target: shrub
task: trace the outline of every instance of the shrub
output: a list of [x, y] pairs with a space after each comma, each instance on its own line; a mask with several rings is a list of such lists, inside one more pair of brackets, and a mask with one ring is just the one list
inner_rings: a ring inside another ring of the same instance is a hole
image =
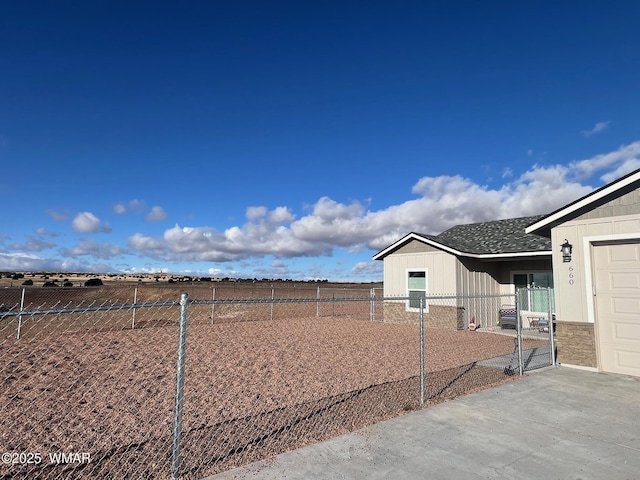
[[85, 287], [102, 286], [103, 284], [102, 280], [98, 278], [92, 278], [86, 281], [85, 281], [84, 285]]
[[32, 281], [34, 280], [29, 279], [27, 280], [26, 280], [21, 284], [24, 286], [32, 286], [34, 282]]

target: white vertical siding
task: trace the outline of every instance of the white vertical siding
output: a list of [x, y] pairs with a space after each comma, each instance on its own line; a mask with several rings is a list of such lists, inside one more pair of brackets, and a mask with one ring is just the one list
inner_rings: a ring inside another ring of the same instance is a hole
[[430, 294], [456, 294], [456, 261], [455, 256], [441, 251], [433, 251], [433, 252], [392, 254], [384, 258], [384, 296], [406, 296], [406, 269], [427, 269], [427, 283]]

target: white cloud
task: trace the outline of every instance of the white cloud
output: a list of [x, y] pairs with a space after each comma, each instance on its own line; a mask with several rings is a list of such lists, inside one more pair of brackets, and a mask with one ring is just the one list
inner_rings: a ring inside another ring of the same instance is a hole
[[284, 261], [276, 260], [271, 263], [268, 270], [264, 271], [269, 278], [284, 278], [290, 275], [291, 272], [288, 266]]
[[[89, 257], [109, 259], [130, 251], [166, 265], [175, 262], [243, 262], [269, 257], [270, 263], [267, 269], [251, 264], [252, 271], [272, 277], [294, 273], [283, 258], [331, 256], [337, 248], [349, 252], [382, 249], [411, 231], [430, 234], [437, 234], [457, 224], [549, 213], [591, 192], [595, 188], [584, 181], [598, 175], [601, 182], [609, 182], [640, 166], [640, 140], [611, 152], [575, 161], [565, 165], [535, 165], [518, 176], [510, 167], [504, 170], [502, 184], [496, 187], [481, 184], [463, 175], [425, 176], [417, 179], [411, 191], [413, 197], [401, 203], [379, 210], [369, 210], [370, 200], [341, 202], [328, 197], [320, 197], [314, 205], [306, 206], [301, 215], [297, 217], [289, 207], [281, 206], [271, 209], [265, 206], [250, 206], [246, 210], [244, 223], [231, 226], [222, 231], [210, 226], [177, 224], [158, 235], [136, 233], [128, 238], [126, 247], [83, 240], [73, 247], [63, 250], [68, 257]], [[110, 231], [110, 226], [89, 212], [82, 212], [73, 219], [73, 230], [82, 233]], [[364, 277], [378, 275], [379, 262], [365, 262], [354, 265], [351, 275]], [[21, 247], [24, 253], [46, 247], [46, 242], [38, 243], [32, 241]], [[151, 218], [165, 220], [166, 215], [161, 207], [151, 209]], [[140, 206], [142, 202], [132, 201], [123, 205], [122, 212]], [[307, 269], [300, 275], [313, 275], [313, 271]], [[323, 276], [322, 268], [318, 268], [318, 277]], [[220, 269], [214, 268], [214, 274], [221, 273]]]
[[332, 221], [336, 219], [344, 219], [346, 220], [356, 218], [362, 215], [364, 208], [360, 203], [355, 201], [348, 205], [341, 204], [327, 197], [322, 197], [315, 205], [313, 208], [313, 215], [324, 220], [328, 220]]
[[15, 244], [8, 247], [11, 250], [26, 252], [38, 252], [49, 249], [55, 247], [55, 243], [51, 242], [47, 242], [29, 235], [26, 235], [26, 241], [22, 244]]
[[145, 252], [153, 257], [159, 254], [165, 250], [165, 246], [162, 239], [157, 239], [137, 233], [128, 238], [128, 245], [132, 250], [136, 250]]
[[76, 246], [70, 249], [63, 249], [62, 251], [63, 255], [71, 257], [88, 256], [103, 259], [110, 259], [124, 253], [124, 248], [120, 246], [112, 244], [108, 242], [99, 243], [91, 240], [81, 240]]
[[604, 122], [600, 122], [596, 123], [594, 127], [592, 129], [588, 130], [584, 130], [581, 132], [585, 137], [589, 137], [598, 133], [600, 133], [606, 130], [609, 126], [611, 122], [610, 121], [606, 121]]
[[122, 203], [118, 203], [113, 206], [113, 212], [120, 215], [125, 214], [126, 214], [127, 210], [126, 206]]
[[359, 262], [352, 268], [351, 273], [358, 276], [366, 276], [373, 277], [381, 275], [383, 272], [383, 266], [382, 262], [376, 261], [370, 262]]
[[158, 206], [154, 206], [146, 217], [146, 222], [150, 223], [154, 223], [160, 221], [166, 220], [167, 219], [167, 215], [162, 208], [163, 207]]
[[112, 230], [108, 222], [102, 223], [99, 218], [90, 212], [82, 212], [77, 214], [72, 223], [73, 230], [79, 233], [95, 233], [99, 232], [106, 233], [110, 233]]
[[51, 219], [57, 222], [60, 222], [67, 221], [69, 216], [67, 212], [63, 212], [52, 209], [49, 209], [44, 212], [51, 218]]
[[640, 140], [628, 145], [622, 145], [616, 150], [612, 152], [597, 155], [591, 158], [572, 162], [569, 167], [575, 177], [579, 179], [586, 179], [599, 170], [608, 170], [599, 178], [607, 183], [617, 178], [638, 168], [640, 160]]
[[85, 261], [65, 260], [53, 258], [44, 258], [31, 254], [20, 253], [12, 254], [8, 254], [0, 253], [0, 271], [56, 271], [79, 272], [109, 272], [113, 271], [109, 265], [102, 263], [90, 263]]
[[145, 267], [131, 267], [123, 270], [124, 273], [133, 274], [166, 274], [170, 272], [170, 269], [163, 267], [162, 268], [154, 267], [149, 268]]
[[268, 215], [268, 222], [273, 225], [285, 224], [290, 223], [294, 221], [295, 217], [289, 209], [285, 207], [278, 207], [272, 211]]
[[614, 170], [606, 173], [600, 177], [603, 182], [609, 183], [630, 173], [636, 170], [640, 169], [640, 158], [631, 158], [626, 160], [621, 164]]
[[113, 207], [113, 212], [119, 215], [123, 215], [129, 213], [135, 213], [140, 214], [146, 210], [146, 204], [143, 200], [133, 199], [126, 202], [117, 202]]
[[[380, 211], [369, 211], [359, 202], [341, 203], [327, 197], [320, 198], [307, 214], [297, 219], [285, 206], [272, 210], [255, 206], [247, 209], [247, 222], [220, 232], [210, 227], [190, 227], [177, 225], [165, 231], [161, 238], [136, 233], [129, 240], [130, 248], [166, 261], [206, 261], [223, 262], [269, 256], [280, 258], [330, 255], [335, 248], [357, 251], [364, 248], [380, 250], [410, 231], [437, 234], [456, 224], [548, 213], [592, 191], [592, 187], [575, 180], [574, 167], [561, 165], [543, 166], [536, 165], [519, 177], [497, 188], [488, 188], [460, 175], [419, 178], [412, 190], [418, 197]], [[357, 265], [355, 270], [365, 272], [366, 265]], [[587, 165], [590, 160], [585, 160], [581, 165]]]
[[48, 231], [47, 229], [43, 227], [40, 227], [35, 230], [35, 233], [40, 236], [46, 236], [55, 237], [59, 235], [57, 233]]
[[246, 214], [246, 218], [251, 221], [256, 221], [265, 216], [267, 212], [267, 208], [263, 206], [251, 206], [247, 207]]

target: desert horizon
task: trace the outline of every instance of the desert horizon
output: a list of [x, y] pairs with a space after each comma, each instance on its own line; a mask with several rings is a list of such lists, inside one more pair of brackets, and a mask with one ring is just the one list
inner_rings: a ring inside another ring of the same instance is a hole
[[349, 282], [331, 281], [323, 279], [307, 280], [252, 278], [216, 277], [176, 274], [159, 272], [155, 273], [105, 273], [83, 272], [47, 271], [22, 272], [10, 271], [2, 271], [0, 275], [0, 287], [19, 287], [23, 286], [42, 287], [76, 287], [85, 286], [85, 282], [91, 279], [100, 279], [104, 285], [125, 285], [171, 283], [254, 283], [268, 284], [272, 283], [285, 284], [324, 285], [382, 285], [382, 282]]

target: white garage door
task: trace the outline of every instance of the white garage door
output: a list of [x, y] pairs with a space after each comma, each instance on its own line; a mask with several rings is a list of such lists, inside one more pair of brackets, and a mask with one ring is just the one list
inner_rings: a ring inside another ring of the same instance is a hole
[[596, 317], [600, 355], [600, 367], [603, 371], [640, 376], [640, 242], [594, 246], [594, 272], [596, 300]]

